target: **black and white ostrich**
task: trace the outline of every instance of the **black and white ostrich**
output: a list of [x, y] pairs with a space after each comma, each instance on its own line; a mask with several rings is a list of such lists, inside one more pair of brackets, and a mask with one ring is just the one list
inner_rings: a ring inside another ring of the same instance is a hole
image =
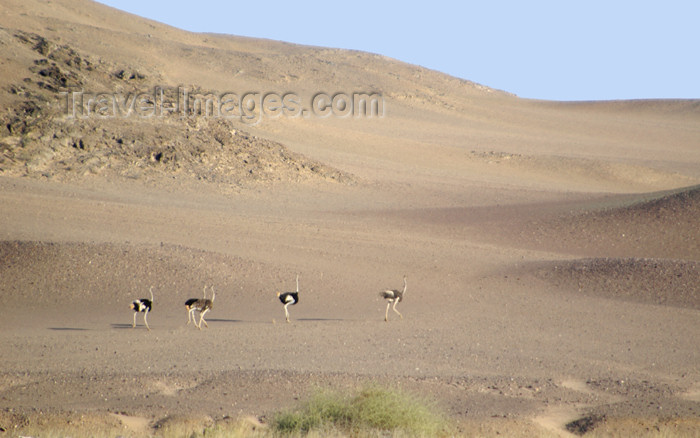
[[296, 292], [277, 292], [278, 297], [284, 306], [286, 320], [288, 323], [290, 322], [289, 317], [288, 306], [297, 304], [299, 301], [299, 274], [296, 277]]
[[402, 300], [407, 288], [407, 279], [405, 274], [403, 278], [404, 284], [403, 291], [395, 290], [386, 290], [381, 292], [380, 295], [383, 298], [387, 300], [387, 306], [385, 314], [385, 321], [389, 322], [388, 321], [388, 311], [393, 302], [393, 309], [403, 320], [403, 317], [400, 312], [396, 309], [396, 305]]
[[148, 313], [152, 310], [153, 301], [154, 301], [152, 289], [153, 289], [153, 285], [149, 289], [151, 300], [144, 298], [135, 300], [131, 303], [130, 307], [134, 312], [134, 316], [133, 321], [132, 328], [135, 328], [136, 324], [136, 317], [138, 313], [143, 312], [144, 314], [144, 322], [148, 330], [151, 331], [147, 321], [147, 317]]
[[[185, 302], [185, 306], [188, 313], [188, 319], [187, 324], [188, 326], [190, 322], [194, 322], [194, 323], [196, 327], [196, 322], [193, 315], [195, 309], [193, 310], [192, 306], [196, 303], [203, 299], [195, 298], [190, 298]], [[205, 284], [203, 291], [203, 298], [206, 299], [206, 286]]]
[[[193, 322], [196, 328], [200, 329], [203, 322], [208, 329], [208, 324], [204, 319], [204, 315], [213, 308], [213, 303], [215, 299], [216, 293], [213, 286], [211, 288], [213, 292], [212, 299], [206, 299], [206, 284], [204, 287], [204, 298], [200, 299], [193, 298], [189, 299], [185, 302], [185, 306], [188, 312], [188, 323]], [[198, 311], [200, 315], [200, 320], [198, 325], [197, 323], [194, 314], [195, 311]]]

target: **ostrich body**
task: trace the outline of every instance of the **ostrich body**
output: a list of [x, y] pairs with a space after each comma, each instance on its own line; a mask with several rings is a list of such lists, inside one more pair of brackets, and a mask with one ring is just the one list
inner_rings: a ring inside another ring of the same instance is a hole
[[198, 306], [194, 306], [203, 302], [206, 298], [206, 284], [203, 289], [203, 299], [197, 298], [190, 298], [185, 302], [185, 306], [188, 313], [188, 317], [187, 326], [191, 322], [193, 322], [195, 326], [197, 325], [196, 321], [194, 317], [194, 311], [198, 310]]
[[296, 292], [277, 292], [278, 297], [284, 306], [286, 320], [288, 323], [290, 322], [289, 317], [288, 306], [297, 304], [299, 301], [299, 283], [298, 281], [299, 277], [297, 274], [296, 279]]
[[385, 315], [385, 321], [389, 322], [388, 321], [388, 312], [391, 305], [394, 312], [395, 312], [403, 319], [402, 315], [396, 308], [397, 304], [402, 301], [407, 288], [407, 279], [405, 274], [403, 278], [404, 282], [404, 287], [402, 291], [396, 290], [386, 290], [381, 292], [380, 296], [386, 300], [387, 300], [387, 305]]
[[152, 290], [153, 288], [152, 285], [149, 289], [151, 300], [144, 298], [135, 300], [131, 303], [130, 307], [134, 312], [134, 316], [133, 321], [132, 328], [135, 328], [136, 324], [136, 317], [138, 313], [144, 313], [144, 322], [148, 330], [151, 331], [147, 321], [147, 314], [151, 311], [154, 299]]
[[[212, 299], [206, 299], [206, 284], [204, 287], [204, 298], [198, 299], [193, 298], [186, 301], [185, 306], [188, 312], [188, 323], [193, 322], [196, 328], [200, 329], [203, 322], [208, 329], [208, 324], [204, 319], [204, 315], [213, 308], [213, 304], [216, 295], [215, 291], [213, 292]], [[195, 311], [199, 312], [200, 316], [199, 324], [197, 324], [194, 314]], [[214, 289], [212, 285], [212, 290]]]

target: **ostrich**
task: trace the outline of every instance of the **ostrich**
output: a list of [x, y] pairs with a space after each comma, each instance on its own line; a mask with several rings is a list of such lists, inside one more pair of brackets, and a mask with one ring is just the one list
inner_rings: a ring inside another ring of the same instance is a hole
[[136, 317], [137, 313], [142, 312], [144, 313], [144, 322], [148, 330], [151, 331], [147, 321], [147, 314], [151, 311], [154, 299], [152, 290], [154, 286], [151, 286], [149, 290], [151, 298], [150, 300], [144, 298], [135, 300], [131, 303], [130, 307], [134, 312], [134, 316], [133, 321], [132, 328], [135, 328], [136, 324]]
[[201, 301], [206, 298], [206, 285], [204, 286], [203, 295], [203, 299], [196, 298], [192, 298], [188, 299], [185, 303], [186, 310], [188, 311], [188, 320], [187, 324], [188, 326], [190, 322], [194, 322], [194, 323], [196, 327], [196, 321], [194, 318], [194, 311], [198, 309], [193, 309], [192, 306], [199, 301]]
[[403, 320], [403, 317], [400, 312], [396, 309], [396, 305], [402, 300], [407, 288], [407, 279], [405, 274], [403, 278], [404, 284], [403, 291], [395, 290], [386, 290], [381, 292], [380, 295], [383, 298], [387, 300], [387, 306], [385, 314], [385, 321], [389, 322], [388, 321], [388, 312], [391, 305], [393, 302], [393, 309]]
[[290, 305], [296, 305], [299, 301], [299, 284], [298, 280], [299, 276], [297, 273], [296, 280], [296, 292], [277, 292], [277, 296], [284, 305], [286, 320], [288, 323], [290, 322], [289, 317], [289, 313], [287, 307]]
[[[206, 299], [206, 284], [204, 287], [204, 298], [200, 299], [194, 299], [196, 298], [189, 299], [185, 302], [185, 306], [188, 312], [188, 323], [193, 322], [196, 327], [201, 330], [201, 325], [203, 322], [208, 329], [208, 324], [204, 319], [204, 315], [213, 308], [213, 304], [216, 294], [212, 285], [213, 296], [212, 294], [212, 300]], [[200, 320], [198, 325], [195, 319], [194, 312], [196, 311], [200, 312]]]

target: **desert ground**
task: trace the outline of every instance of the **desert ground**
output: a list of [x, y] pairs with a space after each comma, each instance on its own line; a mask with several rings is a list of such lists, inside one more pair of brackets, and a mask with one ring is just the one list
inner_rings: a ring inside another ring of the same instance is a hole
[[[38, 1], [1, 0], [0, 260], [0, 436], [22, 434], [23, 428], [96, 418], [120, 428], [124, 436], [149, 436], [158, 424], [172, 417], [206, 423], [252, 418], [264, 423], [272, 413], [299, 403], [316, 387], [353, 388], [369, 383], [397, 386], [435, 401], [465, 435], [571, 436], [592, 433], [700, 436], [700, 100], [563, 103], [529, 100], [377, 55], [222, 35], [189, 33], [84, 0]], [[199, 115], [154, 117], [72, 117], [64, 112], [65, 91], [136, 93], [157, 87], [221, 91], [295, 92], [304, 100], [315, 92], [376, 92], [384, 96], [382, 117], [261, 117], [258, 123]], [[187, 323], [186, 299], [201, 297], [204, 285], [216, 289], [216, 299], [201, 331]], [[382, 289], [401, 289], [407, 275], [406, 297], [385, 323]], [[133, 328], [132, 300], [149, 297], [150, 286], [155, 297], [147, 331], [140, 313]], [[275, 293], [295, 289], [296, 274], [300, 283], [299, 304], [290, 307], [290, 324]]]

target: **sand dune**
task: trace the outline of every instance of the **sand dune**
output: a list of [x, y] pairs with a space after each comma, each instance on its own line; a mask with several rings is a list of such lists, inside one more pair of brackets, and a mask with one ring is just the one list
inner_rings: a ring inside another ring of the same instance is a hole
[[[49, 169], [79, 152], [95, 171], [111, 166], [104, 155], [133, 162], [123, 146], [130, 138], [149, 147], [145, 154], [164, 145], [201, 161], [202, 144], [209, 144], [213, 132], [223, 126], [224, 131], [241, 130], [257, 138], [271, 139], [326, 164], [374, 179], [409, 180], [414, 175], [440, 177], [459, 182], [467, 174], [473, 179], [507, 183], [515, 179], [539, 189], [556, 186], [561, 190], [645, 192], [694, 184], [700, 177], [695, 163], [700, 160], [694, 141], [697, 137], [697, 103], [693, 101], [643, 101], [631, 103], [552, 103], [524, 100], [476, 84], [372, 54], [298, 46], [277, 42], [219, 35], [195, 35], [135, 17], [91, 2], [61, 3], [48, 7], [39, 3], [7, 2], [2, 24], [2, 38], [12, 55], [4, 68], [2, 102], [13, 110], [3, 116], [3, 173], [61, 177], [61, 173]], [[100, 114], [76, 122], [65, 119], [65, 97], [58, 95], [62, 91], [79, 89], [91, 96], [100, 93], [153, 93], [156, 86], [176, 95], [179, 86], [194, 93], [294, 93], [303, 107], [309, 109], [310, 99], [318, 93], [377, 93], [384, 99], [384, 118], [261, 118], [254, 126], [240, 118], [209, 120], [194, 117], [185, 133], [177, 117], [128, 118], [119, 122], [120, 133]], [[473, 162], [482, 153], [515, 158], [506, 165], [493, 166], [493, 160]], [[82, 137], [91, 153], [71, 149]], [[233, 185], [245, 176], [234, 171]], [[410, 168], [408, 175], [395, 171], [403, 166]], [[162, 133], [163, 126], [174, 132]]]
[[700, 211], [700, 190], [696, 186], [668, 193], [653, 193], [642, 197], [636, 196], [611, 198], [594, 201], [588, 204], [585, 210], [563, 215], [558, 218], [532, 222], [518, 237], [524, 242], [543, 244], [547, 247], [584, 255], [604, 254], [616, 257], [658, 257], [683, 260], [697, 260], [700, 256], [700, 240], [694, 225]]
[[698, 290], [700, 268], [697, 262], [660, 259], [603, 259], [585, 259], [566, 262], [551, 262], [544, 266], [538, 266], [534, 271], [535, 276], [551, 282], [558, 288], [576, 293], [591, 294], [608, 298], [643, 302], [647, 303], [697, 309], [700, 304], [700, 298]]
[[[315, 385], [348, 388], [371, 382], [399, 386], [434, 399], [466, 435], [561, 435], [596, 431], [636, 435], [650, 428], [695, 433], [699, 419], [697, 351], [699, 305], [700, 105], [696, 99], [613, 102], [548, 102], [531, 100], [379, 55], [224, 35], [189, 33], [85, 0], [0, 0], [0, 107], [0, 294], [7, 303], [0, 313], [0, 428], [24, 431], [29, 426], [57, 427], [64, 422], [127, 429], [141, 436], [166, 423], [225, 424], [238, 418], [263, 418], [304, 398]], [[200, 112], [118, 116], [104, 98], [125, 110], [138, 94], [157, 102], [160, 88], [171, 103], [184, 88], [191, 97], [292, 92], [299, 99], [295, 116], [214, 117]], [[382, 98], [382, 116], [320, 116], [311, 112], [311, 98], [320, 93], [375, 94]], [[202, 332], [186, 325], [185, 299], [201, 296], [203, 285], [215, 286], [218, 297]], [[405, 318], [385, 321], [379, 290], [400, 287], [403, 274], [408, 276], [408, 293], [399, 307]], [[133, 329], [130, 300], [147, 296], [150, 285], [156, 294], [148, 332], [141, 318]], [[291, 289], [300, 274], [300, 300], [288, 325], [275, 291]], [[66, 109], [73, 91], [93, 101], [74, 115]]]

